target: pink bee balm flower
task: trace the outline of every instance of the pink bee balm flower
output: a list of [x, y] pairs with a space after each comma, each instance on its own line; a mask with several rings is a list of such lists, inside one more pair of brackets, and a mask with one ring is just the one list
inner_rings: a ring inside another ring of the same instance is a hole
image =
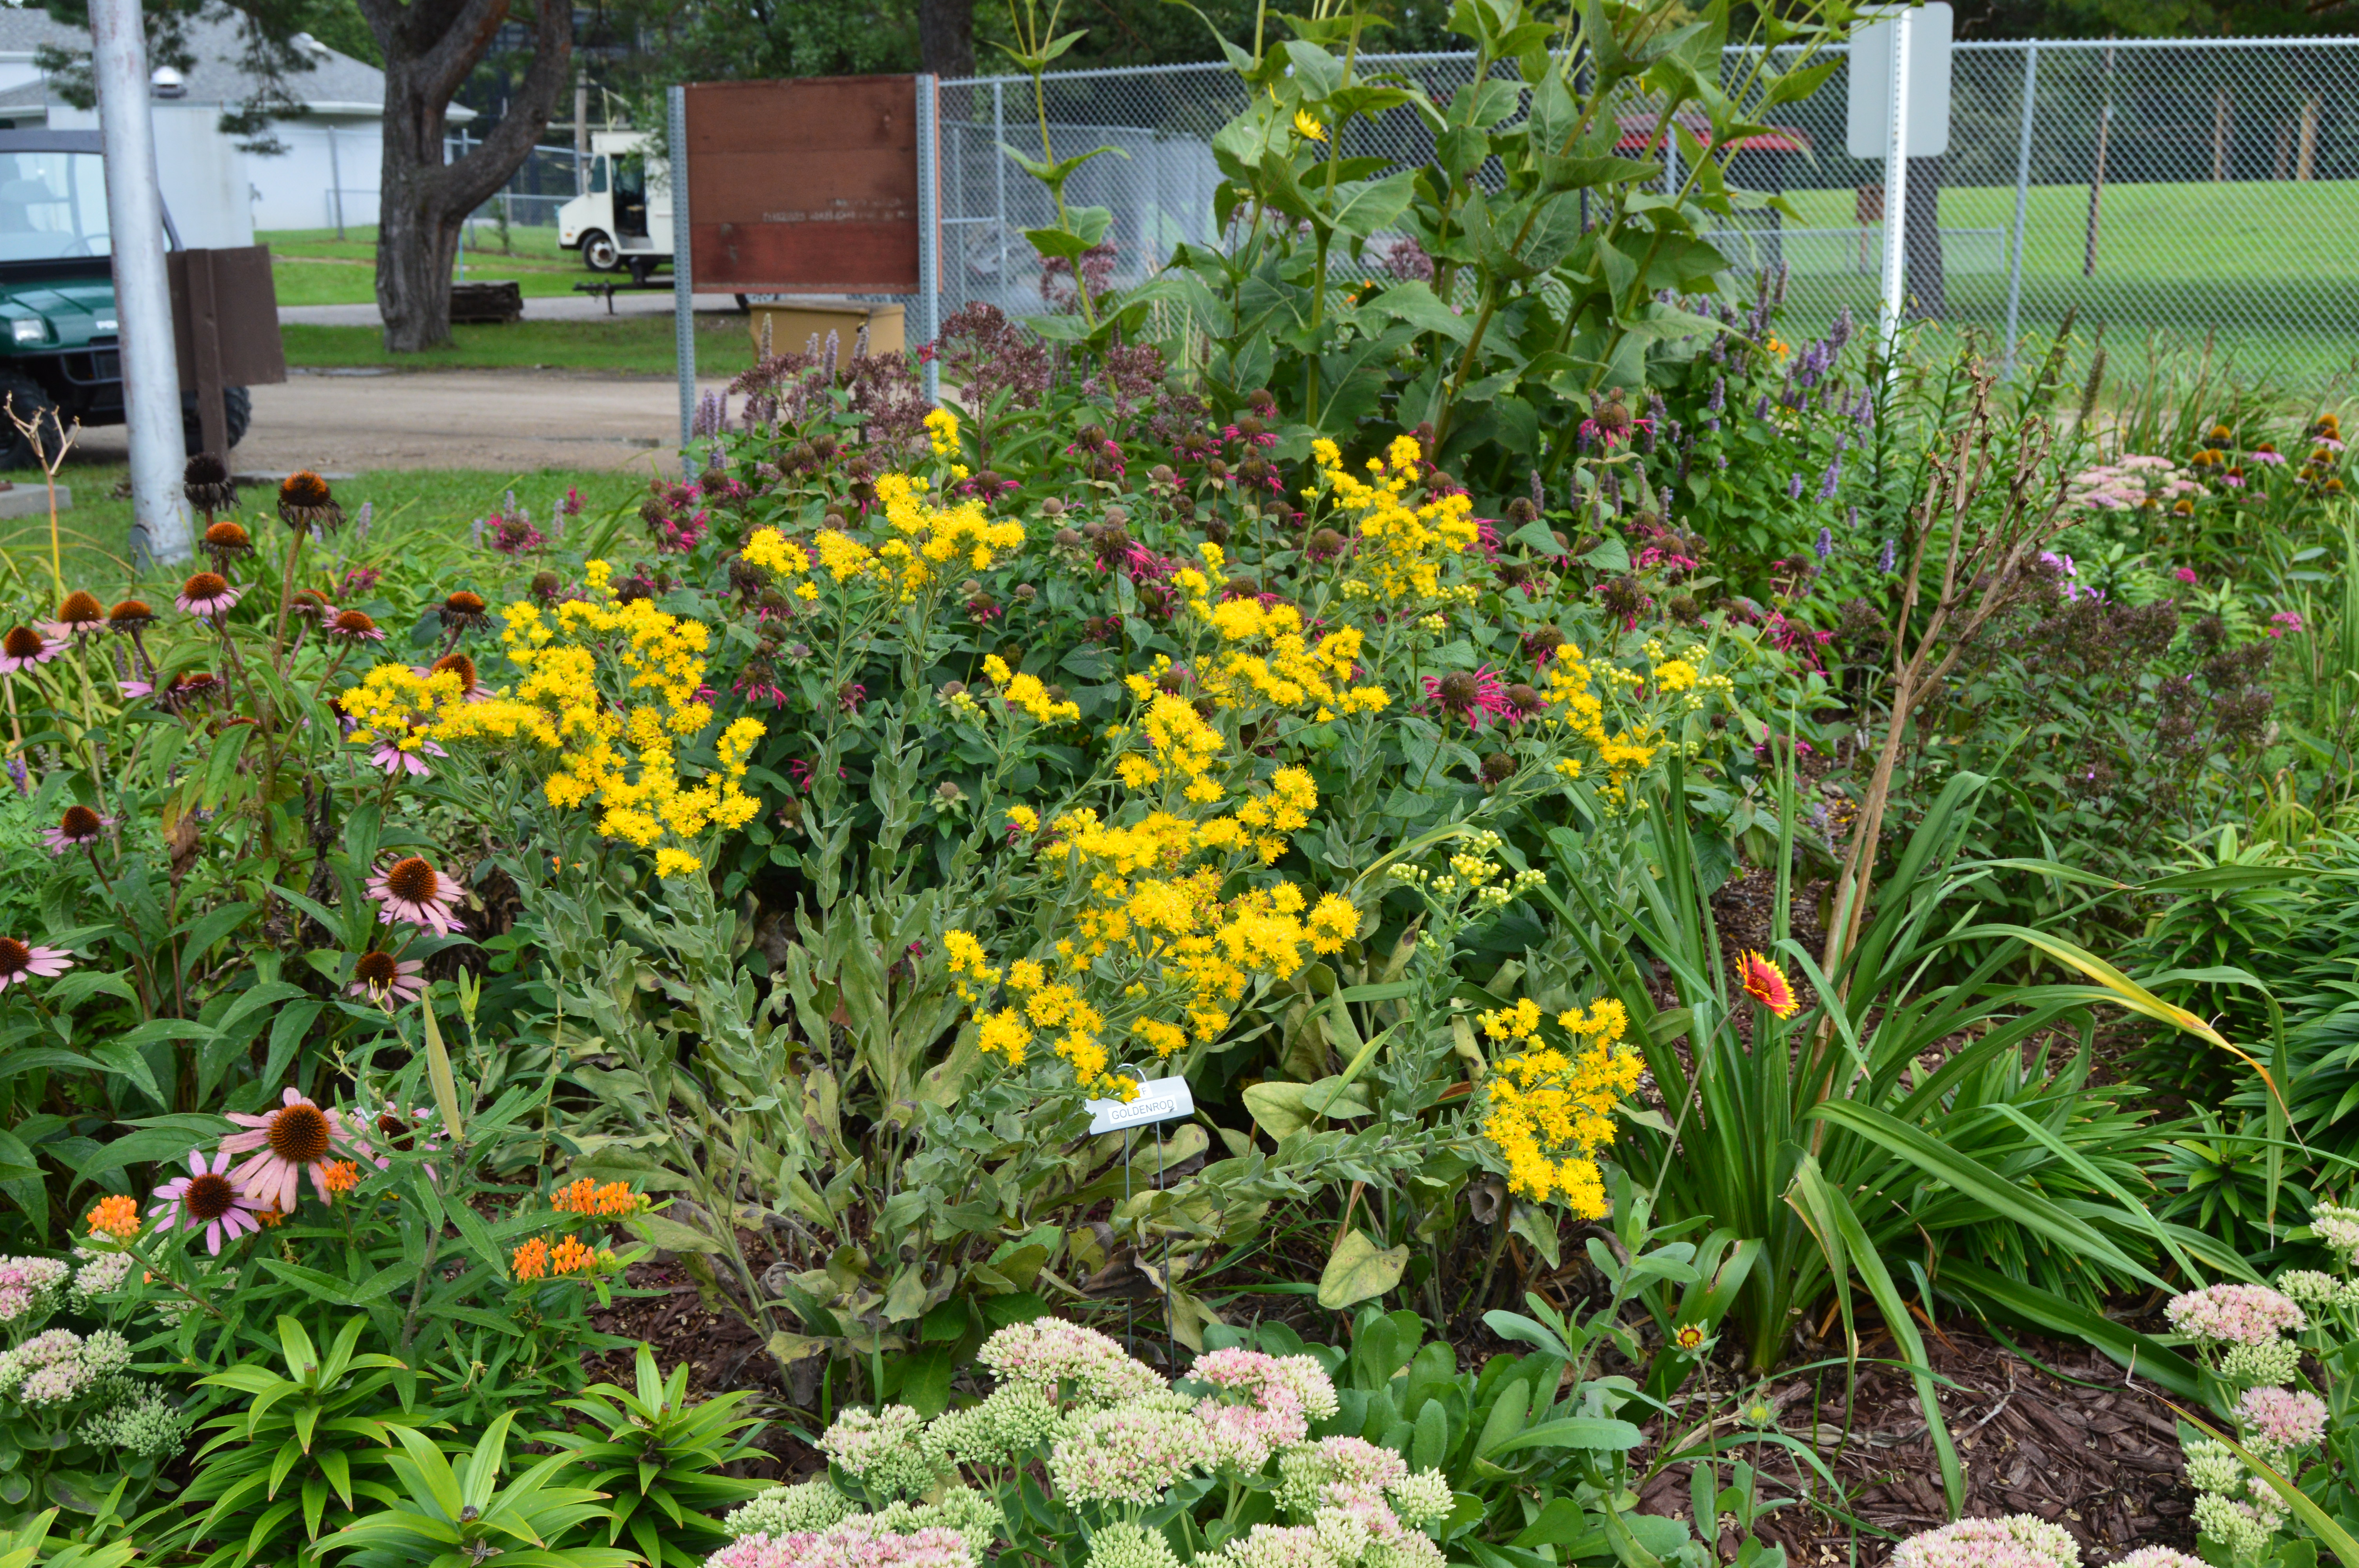
[[2194, 1338], [2226, 1343], [2257, 1345], [2274, 1342], [2285, 1332], [2303, 1330], [2308, 1325], [2300, 1307], [2280, 1292], [2259, 1284], [2219, 1284], [2174, 1297], [2166, 1306], [2166, 1317], [2173, 1329]]
[[176, 606], [183, 611], [201, 618], [212, 618], [225, 613], [238, 602], [242, 593], [217, 572], [199, 572], [190, 577], [175, 600]]
[[321, 1108], [290, 1087], [284, 1091], [282, 1107], [261, 1116], [229, 1112], [229, 1119], [251, 1130], [231, 1134], [219, 1146], [223, 1153], [255, 1152], [233, 1173], [246, 1195], [261, 1206], [287, 1214], [296, 1206], [302, 1174], [308, 1172], [321, 1201], [332, 1198], [326, 1173], [331, 1154], [344, 1139], [344, 1130], [335, 1112]]
[[210, 1253], [219, 1256], [224, 1234], [232, 1240], [259, 1229], [260, 1206], [227, 1174], [233, 1153], [224, 1143], [209, 1166], [202, 1150], [192, 1151], [188, 1157], [191, 1174], [177, 1177], [154, 1191], [158, 1202], [149, 1210], [151, 1217], [161, 1217], [159, 1228], [167, 1230], [181, 1225], [193, 1231], [201, 1227]]
[[2304, 621], [2299, 611], [2282, 611], [2273, 614], [2266, 633], [2272, 639], [2280, 638], [2289, 633], [2300, 633], [2304, 629]]
[[2267, 1387], [2248, 1390], [2238, 1400], [2234, 1411], [2257, 1443], [2278, 1449], [2307, 1446], [2319, 1441], [2324, 1433], [2328, 1413], [2322, 1401], [2310, 1392]]
[[2198, 575], [2193, 568], [2182, 566], [2177, 568], [2174, 575], [2178, 581], [2186, 585], [2193, 586], [2199, 583]]
[[0, 674], [14, 674], [49, 661], [63, 652], [65, 644], [61, 642], [54, 642], [30, 627], [17, 626], [0, 635]]
[[1486, 665], [1473, 671], [1454, 671], [1440, 677], [1425, 676], [1424, 685], [1428, 697], [1451, 712], [1462, 716], [1473, 728], [1481, 728], [1488, 720], [1513, 717], [1516, 711], [1495, 671]]
[[391, 925], [397, 919], [431, 927], [443, 935], [454, 934], [460, 927], [451, 912], [462, 892], [457, 883], [419, 856], [400, 858], [370, 880], [364, 891], [381, 903], [381, 923]]
[[0, 989], [5, 989], [9, 984], [33, 978], [55, 978], [72, 966], [73, 960], [70, 952], [31, 945], [12, 937], [0, 936]]

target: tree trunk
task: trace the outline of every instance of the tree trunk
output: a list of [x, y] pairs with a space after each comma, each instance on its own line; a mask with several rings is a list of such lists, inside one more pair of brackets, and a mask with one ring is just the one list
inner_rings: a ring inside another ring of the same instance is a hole
[[973, 0], [919, 0], [918, 14], [920, 53], [920, 70], [942, 78], [963, 78], [974, 75]]
[[444, 143], [451, 99], [486, 52], [510, 12], [510, 0], [357, 0], [384, 55], [386, 84], [376, 288], [387, 351], [416, 351], [449, 342], [451, 276], [465, 216], [506, 184], [545, 132], [559, 94], [570, 82], [573, 17], [566, 0], [540, 0], [534, 23], [532, 62], [498, 125], [456, 163], [445, 163]]

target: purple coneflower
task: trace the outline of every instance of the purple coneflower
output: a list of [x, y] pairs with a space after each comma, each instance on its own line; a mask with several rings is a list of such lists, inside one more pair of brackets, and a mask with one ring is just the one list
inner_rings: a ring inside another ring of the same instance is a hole
[[111, 825], [112, 819], [103, 816], [92, 807], [78, 804], [66, 808], [58, 827], [46, 831], [42, 838], [54, 855], [60, 855], [96, 842], [104, 827]]
[[347, 610], [337, 613], [326, 622], [325, 633], [350, 643], [386, 641], [386, 634], [367, 613], [355, 610]]
[[381, 922], [392, 925], [397, 919], [431, 927], [447, 935], [458, 931], [458, 924], [451, 915], [462, 891], [455, 882], [421, 857], [410, 856], [397, 860], [367, 882], [365, 892], [381, 903]]
[[31, 627], [16, 626], [0, 635], [0, 673], [13, 674], [49, 661], [63, 652], [64, 644], [60, 642], [53, 642]]
[[263, 1115], [227, 1113], [230, 1120], [250, 1130], [227, 1136], [219, 1146], [223, 1155], [255, 1151], [233, 1175], [248, 1198], [283, 1214], [292, 1212], [298, 1198], [301, 1175], [308, 1171], [322, 1202], [331, 1199], [325, 1169], [335, 1146], [344, 1133], [336, 1113], [317, 1107], [292, 1087], [283, 1092], [281, 1108]]
[[446, 673], [457, 676], [461, 683], [461, 695], [463, 700], [473, 703], [487, 700], [493, 694], [480, 684], [478, 668], [473, 659], [463, 654], [453, 652], [423, 667], [413, 667], [413, 673], [424, 678]]
[[371, 763], [390, 776], [402, 773], [419, 778], [430, 776], [431, 768], [426, 757], [448, 757], [448, 752], [429, 740], [405, 735], [399, 738], [381, 741], [375, 747], [370, 757]]
[[74, 590], [61, 601], [57, 620], [43, 626], [41, 630], [51, 638], [60, 640], [79, 639], [103, 632], [106, 628], [106, 612], [100, 601], [87, 591]]
[[417, 1000], [423, 992], [422, 961], [398, 959], [394, 954], [371, 949], [355, 958], [353, 981], [347, 988], [347, 994], [386, 1005]]
[[177, 1177], [155, 1190], [153, 1195], [159, 1200], [150, 1211], [151, 1217], [161, 1216], [160, 1230], [184, 1226], [192, 1232], [201, 1227], [210, 1254], [219, 1256], [224, 1235], [231, 1240], [260, 1229], [259, 1206], [226, 1173], [232, 1156], [226, 1146], [208, 1163], [202, 1150], [190, 1151], [189, 1160], [191, 1174]]
[[219, 676], [202, 669], [176, 673], [157, 697], [158, 704], [170, 711], [177, 713], [219, 696], [226, 691], [226, 683]]
[[72, 967], [73, 959], [68, 951], [32, 945], [12, 937], [0, 936], [0, 989], [5, 989], [9, 984], [35, 978], [54, 978]]
[[233, 588], [223, 577], [215, 572], [200, 572], [190, 576], [175, 600], [176, 608], [204, 620], [223, 614], [234, 606], [241, 595], [241, 590]]

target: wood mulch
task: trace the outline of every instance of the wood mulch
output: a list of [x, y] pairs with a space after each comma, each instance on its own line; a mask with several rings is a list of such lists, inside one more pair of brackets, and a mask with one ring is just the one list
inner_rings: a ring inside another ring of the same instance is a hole
[[[2028, 1361], [1976, 1327], [1952, 1324], [1927, 1339], [1930, 1365], [1944, 1383], [1940, 1401], [1964, 1469], [1970, 1518], [2032, 1512], [2072, 1533], [2090, 1564], [2110, 1563], [2141, 1545], [2193, 1548], [2192, 1492], [2186, 1487], [2174, 1420], [2160, 1390], [2083, 1346], [2010, 1335], [2032, 1359]], [[1761, 1496], [1791, 1500], [1756, 1527], [1799, 1565], [1882, 1563], [1896, 1539], [1947, 1522], [1939, 1466], [1913, 1384], [1903, 1370], [1881, 1366], [1864, 1369], [1846, 1417], [1843, 1368], [1770, 1381], [1769, 1395], [1780, 1431], [1810, 1443], [1835, 1479], [1833, 1491], [1781, 1447], [1756, 1445], [1747, 1455], [1762, 1471]], [[1644, 1511], [1685, 1518], [1690, 1507], [1687, 1465], [1658, 1476], [1641, 1495]], [[1863, 1356], [1892, 1356], [1891, 1343], [1870, 1341]], [[1723, 1409], [1732, 1407], [1739, 1384], [1723, 1380]], [[1723, 1559], [1734, 1554], [1733, 1531], [1720, 1540]]]

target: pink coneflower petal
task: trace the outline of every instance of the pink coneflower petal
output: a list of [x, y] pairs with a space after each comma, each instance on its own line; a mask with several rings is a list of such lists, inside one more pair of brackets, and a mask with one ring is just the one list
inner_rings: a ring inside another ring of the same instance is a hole
[[359, 956], [354, 964], [354, 979], [345, 990], [348, 995], [383, 1004], [414, 1001], [423, 993], [423, 961], [397, 959], [393, 955], [373, 950]]
[[5, 989], [9, 984], [35, 978], [54, 978], [73, 966], [72, 956], [66, 951], [31, 945], [16, 938], [0, 936], [0, 989]]
[[262, 1118], [234, 1117], [242, 1124], [261, 1121], [259, 1131], [235, 1134], [222, 1142], [225, 1152], [234, 1144], [255, 1151], [232, 1174], [255, 1206], [291, 1214], [299, 1196], [301, 1173], [308, 1169], [325, 1199], [324, 1167], [343, 1140], [343, 1130], [337, 1114], [314, 1105], [291, 1087], [284, 1092], [281, 1108]]
[[238, 602], [243, 591], [233, 586], [217, 572], [199, 572], [189, 578], [174, 601], [177, 609], [200, 618], [212, 618], [224, 613]]
[[53, 642], [30, 627], [16, 626], [0, 635], [0, 673], [12, 674], [47, 662], [60, 655], [66, 645], [61, 642]]
[[380, 922], [390, 925], [398, 919], [431, 927], [447, 935], [458, 931], [458, 924], [451, 913], [461, 894], [457, 883], [421, 857], [410, 856], [397, 860], [368, 881], [365, 892], [381, 903]]
[[97, 841], [104, 828], [112, 825], [112, 818], [102, 816], [91, 807], [76, 805], [66, 809], [58, 827], [45, 831], [42, 838], [53, 855], [64, 854]]
[[152, 1195], [158, 1200], [149, 1214], [160, 1217], [160, 1229], [184, 1227], [193, 1231], [201, 1227], [209, 1252], [218, 1257], [224, 1233], [232, 1239], [247, 1231], [258, 1228], [252, 1199], [227, 1173], [229, 1155], [218, 1152], [209, 1165], [201, 1150], [193, 1150], [190, 1156], [190, 1175], [177, 1177], [156, 1189]]

